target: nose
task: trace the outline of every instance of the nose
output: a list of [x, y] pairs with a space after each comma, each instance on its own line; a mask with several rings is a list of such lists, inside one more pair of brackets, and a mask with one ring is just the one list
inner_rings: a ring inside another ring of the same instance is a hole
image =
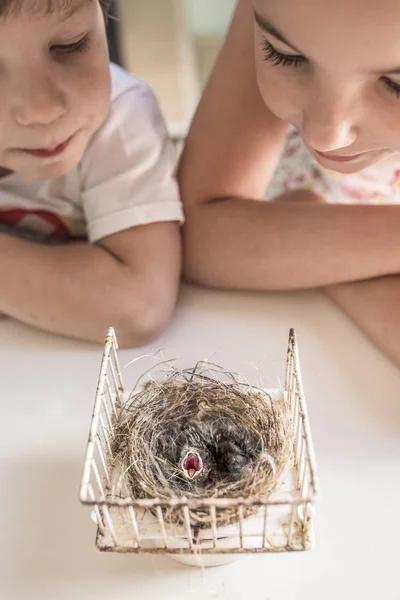
[[15, 90], [13, 95], [15, 99], [13, 109], [14, 117], [18, 124], [22, 126], [45, 125], [50, 125], [62, 117], [66, 111], [66, 103], [64, 95], [57, 83], [56, 79], [49, 74], [45, 76], [40, 76], [32, 73], [25, 77], [22, 84]]
[[353, 144], [357, 137], [359, 128], [355, 118], [354, 109], [355, 105], [354, 100], [337, 94], [335, 96], [331, 95], [328, 97], [316, 96], [306, 107], [303, 112], [301, 126], [302, 135], [307, 144], [315, 150], [322, 152], [329, 152], [347, 147]]

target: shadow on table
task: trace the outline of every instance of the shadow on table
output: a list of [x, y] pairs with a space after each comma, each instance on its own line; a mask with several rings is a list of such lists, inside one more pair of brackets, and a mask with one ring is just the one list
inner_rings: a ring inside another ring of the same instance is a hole
[[[400, 404], [398, 392], [400, 381], [400, 370], [384, 356], [350, 319], [322, 294], [315, 292], [298, 292], [290, 294], [272, 294], [214, 292], [193, 286], [184, 286], [181, 297], [181, 318], [190, 321], [192, 311], [198, 311], [197, 319], [201, 321], [203, 337], [196, 335], [196, 349], [205, 338], [209, 349], [215, 341], [206, 338], [208, 330], [218, 339], [221, 349], [235, 347], [234, 356], [238, 365], [244, 365], [243, 358], [250, 355], [262, 358], [266, 355], [274, 356], [275, 362], [260, 364], [275, 386], [278, 374], [283, 375], [287, 335], [290, 327], [295, 327], [299, 346], [300, 361], [307, 401], [312, 405], [314, 395], [317, 410], [325, 410], [327, 401], [332, 397], [334, 404], [332, 410], [354, 411], [362, 419], [372, 420], [378, 428], [396, 433], [400, 431]], [[275, 350], [270, 348], [270, 339], [279, 340]], [[231, 335], [226, 339], [230, 327]]]
[[[357, 411], [361, 423], [366, 420], [381, 432], [397, 436], [400, 430], [400, 404], [398, 391], [400, 382], [400, 369], [385, 356], [368, 338], [364, 333], [337, 309], [329, 312], [329, 319], [325, 319], [318, 323], [318, 315], [314, 323], [319, 340], [319, 344], [329, 359], [332, 375], [332, 380], [326, 382], [328, 386], [337, 386], [338, 405], [347, 403], [347, 409], [352, 412]], [[345, 398], [341, 398], [341, 389], [346, 391]]]
[[11, 514], [11, 518], [4, 525], [6, 539], [10, 540], [8, 551], [10, 589], [20, 593], [26, 589], [30, 598], [41, 589], [58, 586], [61, 590], [64, 584], [78, 590], [88, 582], [116, 578], [132, 585], [132, 592], [144, 579], [155, 578], [161, 574], [165, 576], [187, 568], [166, 558], [146, 556], [135, 556], [100, 553], [95, 547], [95, 527], [90, 518], [90, 510], [79, 503], [78, 492], [82, 463], [78, 460], [74, 462], [61, 458], [51, 463], [46, 461], [19, 462], [9, 465], [1, 494], [9, 494], [2, 502], [3, 507], [10, 506], [2, 515]]
[[[7, 318], [0, 318], [0, 328], [1, 346], [11, 350], [31, 350], [37, 352], [64, 352], [70, 350], [79, 353], [83, 353], [89, 351], [97, 351], [100, 355], [102, 351], [102, 344], [93, 343], [81, 341], [55, 334], [50, 333], [22, 323], [14, 319], [6, 317]], [[104, 335], [105, 338], [107, 332]]]

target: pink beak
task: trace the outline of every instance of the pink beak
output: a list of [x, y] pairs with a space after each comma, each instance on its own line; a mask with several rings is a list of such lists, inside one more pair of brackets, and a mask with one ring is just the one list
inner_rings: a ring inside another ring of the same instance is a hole
[[182, 462], [181, 466], [185, 473], [189, 479], [193, 479], [201, 473], [203, 469], [203, 462], [197, 452], [189, 451]]

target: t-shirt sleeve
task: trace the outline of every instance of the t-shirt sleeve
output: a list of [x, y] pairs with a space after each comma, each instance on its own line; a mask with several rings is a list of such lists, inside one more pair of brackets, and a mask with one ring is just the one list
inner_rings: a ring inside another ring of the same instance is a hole
[[102, 127], [96, 132], [91, 140], [81, 164], [82, 201], [86, 222], [89, 242], [93, 243], [107, 236], [132, 227], [156, 222], [177, 221], [183, 223], [183, 212], [175, 176], [176, 158], [175, 150], [167, 132], [159, 107], [152, 91], [148, 85], [140, 80], [130, 88], [126, 90], [112, 102], [109, 115]]

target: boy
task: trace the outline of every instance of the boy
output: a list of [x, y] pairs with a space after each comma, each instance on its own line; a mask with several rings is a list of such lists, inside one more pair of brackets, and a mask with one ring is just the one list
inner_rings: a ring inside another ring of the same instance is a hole
[[122, 346], [141, 345], [157, 336], [169, 320], [176, 300], [181, 258], [179, 224], [183, 218], [174, 174], [175, 158], [158, 107], [148, 86], [109, 62], [105, 26], [109, 0], [0, 0], [0, 189], [0, 312], [43, 329], [87, 340], [102, 341], [108, 326], [113, 324]]

